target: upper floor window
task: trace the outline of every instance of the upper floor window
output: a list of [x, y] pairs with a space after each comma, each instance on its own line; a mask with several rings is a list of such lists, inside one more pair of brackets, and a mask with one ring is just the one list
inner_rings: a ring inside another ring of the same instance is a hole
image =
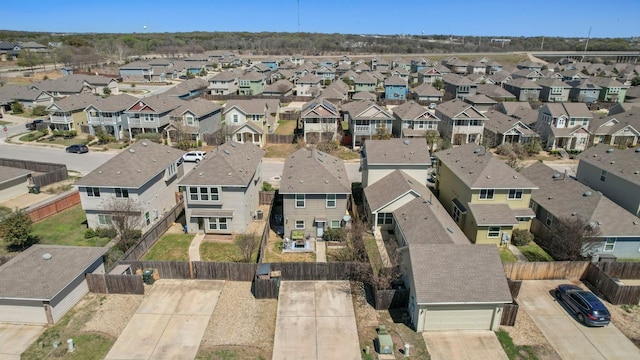
[[522, 199], [523, 194], [523, 190], [521, 189], [510, 189], [508, 195], [508, 199], [513, 200], [518, 199]]
[[176, 163], [171, 163], [173, 164], [169, 165], [165, 171], [165, 179], [167, 179], [167, 180], [173, 176], [177, 173], [177, 167]]
[[607, 171], [603, 170], [602, 169], [600, 177], [600, 181], [606, 181], [606, 180], [608, 173]]
[[129, 196], [129, 194], [128, 189], [119, 188], [115, 188], [115, 193], [117, 198], [128, 198]]
[[329, 208], [335, 208], [336, 206], [336, 194], [327, 194], [326, 197], [326, 207]]
[[188, 126], [194, 126], [195, 124], [195, 120], [193, 116], [189, 115], [188, 114], [185, 118], [187, 127]]
[[95, 187], [87, 187], [86, 189], [86, 193], [88, 197], [100, 197], [100, 192], [99, 188]]
[[494, 197], [494, 189], [482, 189], [480, 190], [479, 199], [486, 200], [493, 199]]
[[193, 201], [219, 201], [220, 198], [219, 189], [218, 187], [189, 187], [189, 199]]
[[306, 204], [305, 203], [305, 195], [303, 194], [295, 194], [295, 207], [298, 208], [304, 208]]
[[261, 115], [257, 114], [256, 114], [252, 115], [253, 122], [254, 121], [260, 121], [261, 117]]
[[240, 86], [248, 86], [250, 85], [250, 81], [248, 80], [240, 80], [239, 83]]

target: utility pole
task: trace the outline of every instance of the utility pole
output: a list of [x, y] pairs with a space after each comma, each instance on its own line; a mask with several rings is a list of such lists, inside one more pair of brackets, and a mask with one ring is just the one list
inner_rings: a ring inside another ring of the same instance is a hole
[[588, 36], [586, 40], [586, 42], [583, 55], [581, 61], [581, 62], [585, 62], [584, 61], [586, 54], [590, 37], [590, 32], [591, 34], [592, 27], [589, 28]]

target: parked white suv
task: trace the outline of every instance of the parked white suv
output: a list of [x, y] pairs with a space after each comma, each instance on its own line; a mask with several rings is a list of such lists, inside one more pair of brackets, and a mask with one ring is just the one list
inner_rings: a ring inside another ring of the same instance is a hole
[[182, 157], [185, 162], [195, 162], [197, 163], [202, 160], [206, 157], [206, 152], [202, 151], [192, 151], [185, 153]]

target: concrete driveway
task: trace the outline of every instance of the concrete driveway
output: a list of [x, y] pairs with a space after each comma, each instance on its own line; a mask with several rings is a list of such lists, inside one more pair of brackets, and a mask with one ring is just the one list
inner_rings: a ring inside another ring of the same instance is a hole
[[517, 300], [521, 307], [525, 309], [534, 322], [561, 357], [567, 359], [640, 359], [640, 350], [621, 332], [612, 323], [605, 327], [586, 327], [579, 323], [572, 314], [568, 312], [564, 306], [556, 301], [552, 291], [557, 285], [570, 282], [566, 280], [537, 280], [535, 281], [523, 281]]
[[106, 359], [194, 359], [198, 350], [200, 343], [224, 285], [224, 281], [188, 280], [172, 280], [168, 279], [157, 281], [125, 328], [108, 354]]
[[445, 331], [423, 332], [422, 334], [429, 353], [432, 360], [509, 360], [503, 349], [494, 332], [487, 330], [480, 330], [478, 331]]
[[44, 329], [44, 325], [28, 325], [18, 324], [0, 323], [0, 360], [19, 360], [21, 353], [25, 351], [40, 335]]
[[361, 359], [356, 323], [349, 283], [345, 281], [286, 281], [281, 283], [278, 305], [273, 355], [274, 360], [297, 359], [326, 359], [357, 360]]

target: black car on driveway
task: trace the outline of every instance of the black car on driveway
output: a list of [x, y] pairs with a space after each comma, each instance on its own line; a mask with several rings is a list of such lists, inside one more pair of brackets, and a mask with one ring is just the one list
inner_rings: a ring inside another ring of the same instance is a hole
[[70, 146], [69, 146], [65, 149], [67, 153], [75, 153], [79, 154], [83, 153], [87, 153], [89, 150], [87, 146], [83, 144], [75, 144]]
[[555, 291], [556, 298], [564, 303], [576, 316], [579, 322], [591, 326], [605, 326], [609, 324], [611, 317], [610, 313], [603, 303], [591, 292], [584, 290], [576, 285], [568, 284], [562, 284], [557, 287]]

